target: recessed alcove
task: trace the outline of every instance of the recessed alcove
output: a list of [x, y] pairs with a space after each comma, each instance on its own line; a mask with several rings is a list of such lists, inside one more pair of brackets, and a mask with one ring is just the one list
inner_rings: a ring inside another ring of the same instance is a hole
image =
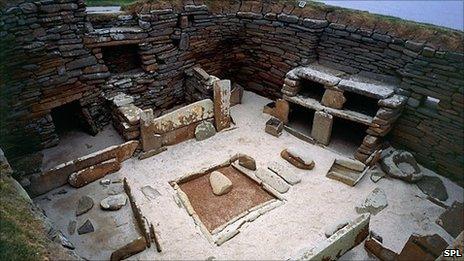
[[300, 84], [300, 90], [298, 94], [306, 98], [310, 98], [315, 99], [315, 100], [320, 102], [321, 101], [325, 91], [325, 88], [323, 84], [313, 81], [306, 79], [301, 79]]
[[126, 45], [108, 46], [102, 47], [103, 60], [111, 72], [117, 74], [126, 72], [141, 68], [141, 60], [140, 56], [138, 52], [139, 48], [137, 44], [128, 44]]
[[310, 109], [297, 104], [291, 103], [289, 103], [290, 107], [288, 119], [289, 120], [287, 125], [291, 128], [307, 136], [311, 136], [311, 132], [312, 128], [315, 110]]
[[346, 101], [344, 104], [343, 109], [349, 110], [357, 112], [373, 117], [375, 116], [379, 108], [378, 105], [378, 100], [373, 98], [372, 98], [352, 92], [345, 91], [344, 94]]
[[84, 132], [87, 130], [82, 120], [82, 108], [77, 100], [57, 107], [51, 110], [51, 114], [55, 128], [55, 132], [60, 136], [62, 136], [69, 132], [73, 131], [77, 131]]
[[345, 155], [349, 156], [353, 155], [362, 143], [363, 140], [366, 135], [367, 126], [363, 124], [345, 119], [337, 117], [333, 117], [333, 122], [331, 139], [329, 145], [329, 147]]

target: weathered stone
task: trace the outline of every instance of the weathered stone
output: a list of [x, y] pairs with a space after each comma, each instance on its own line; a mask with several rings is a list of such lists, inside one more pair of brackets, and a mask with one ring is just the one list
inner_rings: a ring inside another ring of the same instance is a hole
[[213, 109], [213, 103], [210, 99], [206, 99], [188, 105], [159, 117], [154, 120], [154, 129], [155, 133], [159, 134], [163, 134], [192, 124], [200, 121], [212, 118], [214, 116]]
[[141, 188], [142, 193], [149, 199], [155, 199], [160, 196], [161, 196], [160, 192], [149, 185], [146, 185]]
[[384, 261], [396, 261], [398, 256], [398, 254], [389, 249], [384, 247], [379, 241], [373, 238], [369, 238], [364, 242], [364, 246], [367, 251], [377, 257], [379, 260]]
[[110, 99], [113, 105], [117, 107], [120, 107], [129, 105], [133, 103], [134, 102], [134, 98], [132, 96], [124, 94], [125, 93], [119, 93]]
[[357, 213], [370, 213], [374, 215], [378, 213], [386, 207], [388, 206], [387, 198], [385, 192], [380, 188], [375, 188], [360, 205], [356, 206], [356, 209]]
[[144, 237], [140, 237], [136, 239], [127, 244], [113, 252], [111, 255], [110, 260], [113, 261], [117, 261], [125, 259], [129, 257], [145, 250], [146, 246], [146, 241]]
[[421, 179], [423, 175], [414, 157], [410, 152], [404, 151], [399, 150], [397, 151], [393, 151], [389, 154], [382, 158], [380, 163], [382, 168], [389, 176], [407, 181], [408, 182], [415, 182]]
[[268, 165], [268, 169], [272, 171], [278, 175], [282, 178], [288, 183], [292, 185], [294, 185], [301, 182], [301, 177], [300, 177], [289, 168], [286, 167], [282, 165], [277, 162], [272, 162]]
[[214, 115], [216, 127], [217, 131], [220, 131], [229, 127], [230, 127], [230, 99], [231, 91], [230, 80], [222, 80], [214, 82]]
[[118, 108], [118, 110], [119, 114], [123, 117], [125, 121], [131, 125], [135, 125], [139, 124], [140, 116], [140, 115], [142, 112], [142, 110], [138, 107], [133, 104], [129, 104], [129, 105], [122, 106]]
[[339, 109], [343, 108], [344, 103], [346, 102], [346, 98], [344, 97], [343, 92], [330, 89], [326, 89], [323, 95], [321, 102], [324, 105], [332, 108]]
[[236, 83], [234, 83], [231, 91], [230, 104], [231, 107], [242, 103], [242, 100], [244, 88], [240, 85]]
[[363, 82], [351, 80], [341, 80], [337, 86], [343, 90], [349, 91], [377, 99], [385, 99], [391, 97], [394, 93], [394, 87], [390, 86]]
[[121, 166], [119, 161], [115, 158], [99, 163], [95, 165], [78, 171], [70, 175], [68, 181], [71, 186], [76, 187], [80, 187], [84, 186], [105, 176], [108, 174], [115, 172], [119, 170]]
[[384, 177], [385, 177], [385, 173], [381, 170], [377, 168], [376, 168], [369, 171], [368, 170], [368, 175], [370, 175], [370, 179], [375, 183], [376, 183], [381, 179]]
[[256, 177], [258, 177], [264, 183], [270, 186], [274, 189], [278, 191], [280, 193], [285, 193], [289, 190], [290, 186], [282, 180], [279, 176], [272, 172], [266, 169], [257, 168]]
[[289, 104], [286, 100], [282, 99], [277, 99], [275, 103], [275, 107], [273, 116], [274, 116], [285, 124], [288, 123], [289, 108], [290, 108]]
[[54, 231], [56, 232], [52, 235], [51, 236], [53, 240], [54, 241], [62, 245], [62, 246], [72, 250], [75, 249], [74, 245], [70, 242], [66, 236], [59, 230], [58, 231]]
[[324, 235], [328, 238], [330, 237], [338, 231], [348, 225], [350, 220], [344, 219], [340, 219], [342, 220], [339, 220], [326, 227], [324, 231]]
[[333, 86], [338, 85], [341, 79], [340, 78], [333, 75], [334, 74], [327, 73], [323, 71], [316, 68], [306, 67], [301, 67], [294, 69], [295, 76], [305, 79], [320, 83], [326, 86]]
[[195, 127], [195, 137], [197, 141], [199, 141], [207, 139], [215, 135], [216, 134], [216, 130], [213, 124], [208, 121], [204, 121]]
[[464, 221], [463, 217], [464, 213], [464, 204], [459, 202], [455, 201], [447, 210], [440, 215], [436, 222], [439, 225], [452, 236], [456, 238], [464, 229]]
[[312, 127], [311, 136], [318, 142], [322, 144], [327, 145], [329, 144], [332, 132], [333, 120], [333, 116], [330, 114], [326, 113], [322, 111], [316, 111], [314, 115], [313, 123]]
[[77, 224], [77, 221], [73, 220], [69, 222], [68, 225], [67, 230], [69, 235], [73, 235], [75, 232]]
[[272, 135], [276, 137], [278, 137], [282, 134], [283, 128], [283, 123], [279, 120], [275, 118], [271, 118], [266, 122], [265, 131], [267, 133]]
[[394, 95], [391, 97], [386, 99], [382, 99], [378, 101], [378, 105], [384, 107], [395, 109], [402, 107], [407, 101], [407, 97], [400, 95]]
[[145, 152], [158, 149], [162, 147], [161, 140], [161, 136], [157, 134], [154, 133], [154, 127], [153, 120], [154, 122], [154, 117], [152, 109], [148, 109], [143, 111], [140, 113], [140, 134], [142, 142], [142, 147]]
[[290, 152], [289, 149], [284, 149], [281, 153], [281, 157], [288, 161], [289, 162], [293, 165], [301, 169], [306, 169], [310, 170], [314, 168], [315, 164], [311, 157], [301, 150], [302, 149], [296, 148], [290, 148]]
[[363, 171], [366, 166], [365, 164], [359, 161], [350, 159], [348, 158], [342, 158], [340, 157], [335, 159], [335, 163], [344, 167], [357, 171]]
[[89, 233], [94, 232], [94, 228], [93, 225], [89, 219], [87, 219], [84, 223], [84, 224], [79, 227], [77, 231], [79, 235], [85, 234]]
[[88, 196], [83, 196], [79, 199], [76, 211], [76, 216], [82, 215], [83, 214], [89, 211], [94, 205], [93, 199]]
[[423, 176], [423, 178], [419, 180], [416, 184], [421, 191], [427, 195], [442, 201], [446, 201], [448, 198], [448, 194], [446, 188], [443, 184], [443, 182], [440, 177], [430, 176]]
[[424, 236], [414, 234], [410, 236], [410, 237], [403, 248], [401, 252], [398, 256], [397, 260], [401, 261], [414, 260], [434, 260], [441, 255], [443, 251], [448, 245], [446, 241], [437, 234]]
[[114, 195], [107, 197], [100, 202], [100, 205], [102, 209], [107, 210], [118, 210], [124, 206], [125, 204], [126, 206], [127, 198], [125, 194], [117, 194], [119, 195]]
[[226, 194], [232, 190], [232, 183], [229, 178], [228, 178], [223, 174], [217, 171], [213, 171], [210, 175], [209, 180], [210, 180], [210, 184], [215, 195], [220, 196]]
[[256, 163], [254, 159], [250, 156], [243, 154], [239, 154], [238, 153], [237, 158], [239, 162], [239, 165], [244, 167], [250, 170], [256, 170]]

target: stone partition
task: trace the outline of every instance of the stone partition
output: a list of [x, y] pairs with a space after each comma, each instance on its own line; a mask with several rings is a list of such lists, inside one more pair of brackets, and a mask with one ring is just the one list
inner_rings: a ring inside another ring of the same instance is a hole
[[[365, 77], [399, 82], [399, 94], [409, 97], [406, 108], [387, 138], [393, 143], [412, 151], [420, 162], [457, 181], [462, 185], [464, 164], [463, 120], [464, 96], [462, 91], [464, 66], [462, 47], [463, 33], [405, 22], [399, 23], [382, 17], [311, 3], [304, 8], [297, 7], [294, 1], [173, 1], [173, 5], [167, 4], [141, 4], [131, 7], [129, 11], [116, 14], [86, 14], [84, 0], [39, 1], [33, 2], [17, 0], [2, 4], [1, 9], [2, 69], [8, 72], [8, 77], [1, 83], [2, 101], [2, 132], [0, 144], [8, 157], [15, 157], [57, 144], [58, 138], [50, 111], [61, 105], [77, 101], [87, 122], [97, 130], [111, 121], [111, 111], [103, 94], [121, 91], [134, 97], [134, 104], [142, 109], [151, 109], [162, 112], [186, 101], [186, 71], [198, 65], [210, 74], [229, 79], [247, 89], [272, 98], [279, 97], [286, 73], [296, 67], [317, 62], [350, 74], [360, 74]], [[140, 58], [140, 66], [134, 71], [123, 73], [112, 73], [105, 59], [105, 47], [134, 45]]]

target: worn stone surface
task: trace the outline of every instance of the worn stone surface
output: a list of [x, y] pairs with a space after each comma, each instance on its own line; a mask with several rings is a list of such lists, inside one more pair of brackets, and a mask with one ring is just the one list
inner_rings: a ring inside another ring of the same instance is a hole
[[256, 172], [256, 177], [258, 177], [262, 182], [267, 184], [280, 193], [285, 193], [289, 190], [290, 186], [276, 174], [266, 169], [258, 168]]
[[213, 171], [210, 175], [209, 180], [210, 180], [210, 184], [212, 188], [214, 194], [218, 196], [224, 195], [232, 190], [233, 185], [229, 178], [228, 178], [223, 174], [217, 171]]
[[448, 194], [446, 189], [441, 178], [434, 176], [423, 176], [423, 178], [419, 180], [416, 184], [421, 191], [427, 195], [442, 201], [446, 201], [448, 198]]
[[288, 102], [286, 100], [282, 99], [277, 99], [275, 103], [275, 107], [272, 115], [281, 121], [285, 124], [288, 123], [288, 119], [289, 111], [290, 107]]
[[321, 102], [323, 105], [336, 109], [341, 109], [346, 101], [346, 99], [343, 94], [343, 92], [329, 89], [326, 89], [323, 95]]
[[328, 238], [330, 237], [338, 231], [343, 228], [349, 224], [350, 220], [346, 219], [341, 219], [327, 226], [326, 227], [324, 230], [324, 235]]
[[250, 156], [243, 154], [238, 154], [238, 159], [239, 165], [244, 167], [250, 170], [256, 170], [256, 161]]
[[281, 157], [285, 159], [297, 167], [303, 169], [313, 169], [315, 165], [315, 163], [311, 156], [301, 148], [297, 147], [289, 147], [289, 148], [282, 151], [281, 153]]
[[405, 261], [408, 260], [434, 260], [441, 255], [443, 251], [448, 245], [446, 241], [437, 234], [424, 236], [413, 234], [408, 240], [400, 253], [397, 260]]
[[146, 247], [146, 243], [145, 238], [141, 237], [138, 238], [130, 242], [124, 246], [114, 251], [111, 255], [110, 260], [113, 261], [117, 261], [122, 260], [143, 251]]
[[268, 165], [268, 169], [272, 171], [278, 175], [282, 178], [288, 183], [292, 185], [294, 185], [300, 182], [301, 182], [301, 177], [290, 168], [288, 168], [285, 166], [277, 162], [272, 162]]
[[78, 171], [74, 173], [69, 176], [69, 184], [74, 187], [80, 187], [84, 186], [105, 176], [108, 174], [115, 172], [119, 170], [121, 166], [120, 162], [115, 158], [114, 158], [84, 169]]
[[73, 235], [75, 232], [77, 225], [77, 221], [75, 220], [73, 220], [69, 222], [68, 225], [67, 230], [69, 235]]
[[119, 195], [114, 195], [107, 197], [100, 202], [100, 205], [102, 209], [107, 210], [118, 210], [124, 206], [125, 204], [126, 206], [127, 198], [125, 194], [117, 194]]
[[367, 174], [369, 175], [371, 180], [375, 183], [376, 183], [381, 179], [384, 177], [385, 177], [385, 173], [381, 170], [376, 167], [376, 168], [373, 169], [369, 171], [368, 172]]
[[451, 207], [441, 214], [439, 218], [437, 219], [436, 223], [442, 227], [445, 230], [452, 236], [456, 238], [464, 229], [464, 219], [462, 218], [464, 215], [464, 204], [456, 201], [451, 205]]
[[199, 141], [207, 139], [215, 135], [216, 134], [216, 130], [213, 124], [208, 121], [204, 121], [198, 125], [197, 126], [195, 129], [195, 137], [197, 141]]
[[77, 230], [78, 234], [81, 235], [93, 232], [95, 231], [94, 227], [92, 223], [88, 218]]
[[382, 170], [386, 172], [389, 176], [400, 179], [410, 182], [415, 182], [421, 179], [423, 175], [413, 155], [406, 151], [398, 151], [394, 150], [382, 158], [380, 162], [381, 164]]
[[325, 145], [329, 145], [330, 139], [332, 132], [333, 120], [333, 116], [329, 114], [322, 111], [317, 111], [314, 115], [313, 123], [312, 127], [311, 136], [318, 142]]
[[146, 185], [141, 188], [142, 193], [149, 199], [155, 199], [162, 195], [161, 194], [160, 192], [149, 185]]
[[335, 159], [335, 163], [337, 164], [353, 170], [358, 171], [363, 171], [366, 166], [365, 164], [359, 161], [347, 158], [342, 158], [340, 157]]
[[145, 152], [158, 149], [162, 146], [161, 141], [161, 137], [159, 134], [155, 134], [154, 131], [154, 118], [153, 111], [152, 109], [148, 109], [143, 111], [140, 113], [140, 134], [142, 143], [142, 147]]
[[391, 97], [394, 93], [394, 86], [389, 86], [372, 83], [356, 81], [354, 80], [341, 80], [337, 86], [343, 90], [348, 91], [354, 92], [360, 94], [373, 98], [380, 99], [385, 99]]
[[88, 196], [82, 196], [79, 200], [77, 206], [76, 212], [76, 216], [79, 216], [89, 211], [94, 206], [94, 202], [92, 198]]
[[215, 123], [217, 131], [220, 131], [229, 127], [230, 127], [230, 107], [231, 85], [230, 80], [220, 80], [213, 83], [214, 97], [214, 115]]
[[266, 122], [265, 131], [267, 133], [272, 135], [276, 137], [278, 137], [282, 134], [283, 128], [283, 123], [279, 120], [275, 118], [271, 118]]
[[357, 206], [356, 205], [356, 209], [357, 213], [370, 213], [374, 215], [378, 213], [382, 210], [388, 206], [388, 204], [387, 197], [384, 191], [380, 188], [375, 188], [366, 198], [362, 203]]
[[397, 260], [398, 256], [398, 254], [389, 249], [384, 247], [381, 242], [373, 238], [369, 238], [364, 242], [364, 246], [367, 251], [372, 254], [380, 260], [383, 261], [393, 261]]

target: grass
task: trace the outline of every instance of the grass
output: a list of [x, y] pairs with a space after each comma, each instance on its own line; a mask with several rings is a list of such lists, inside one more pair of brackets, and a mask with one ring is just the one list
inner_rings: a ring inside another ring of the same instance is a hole
[[138, 1], [136, 0], [86, 0], [87, 7], [88, 6], [127, 6], [136, 2]]
[[19, 194], [12, 182], [12, 178], [8, 177], [0, 177], [0, 195], [1, 199], [0, 210], [0, 260], [44, 260], [47, 254], [46, 245], [47, 239], [45, 233], [38, 233], [44, 230], [43, 224], [40, 219], [34, 216], [29, 202]]

